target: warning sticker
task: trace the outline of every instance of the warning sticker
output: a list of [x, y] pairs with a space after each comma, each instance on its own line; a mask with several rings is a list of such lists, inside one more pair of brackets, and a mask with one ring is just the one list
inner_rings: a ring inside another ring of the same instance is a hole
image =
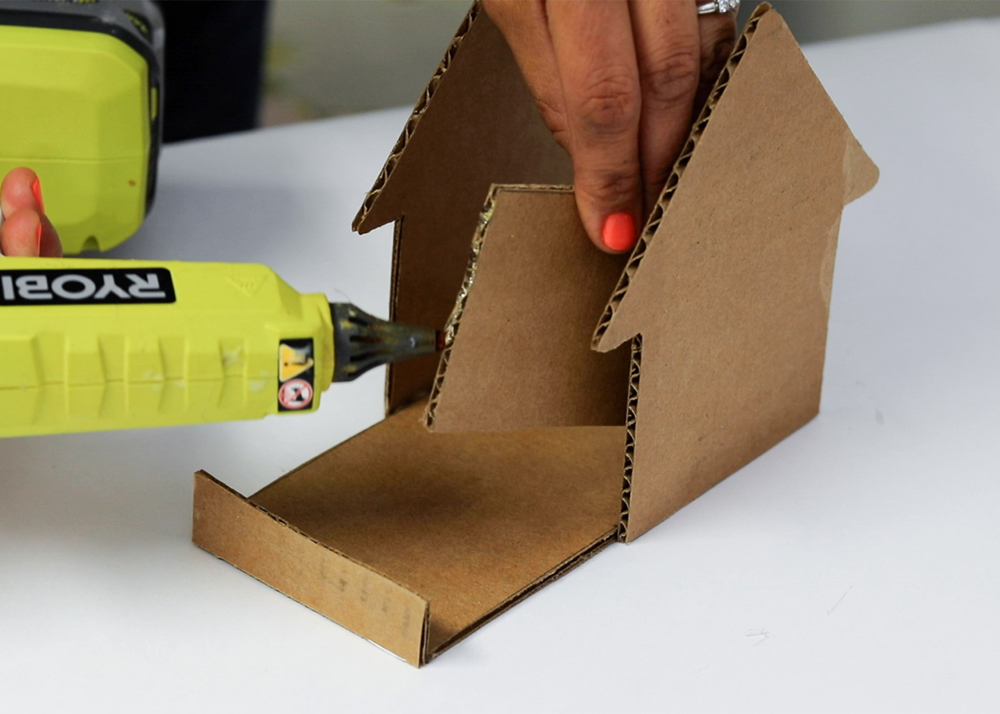
[[280, 372], [279, 381], [283, 382], [297, 377], [313, 366], [314, 362], [312, 356], [312, 343], [310, 339], [307, 349], [293, 347], [288, 343], [282, 343], [279, 348], [280, 366]]
[[296, 411], [311, 408], [314, 398], [314, 356], [312, 339], [290, 339], [279, 342], [278, 411]]
[[299, 410], [307, 407], [312, 403], [313, 389], [312, 385], [307, 381], [300, 379], [294, 379], [282, 384], [279, 390], [279, 405], [287, 410]]

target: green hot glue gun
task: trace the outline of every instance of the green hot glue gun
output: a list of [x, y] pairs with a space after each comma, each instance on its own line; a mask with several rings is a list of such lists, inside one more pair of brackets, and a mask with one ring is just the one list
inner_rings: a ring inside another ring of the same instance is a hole
[[[299, 295], [265, 266], [74, 259], [0, 259], [0, 437], [244, 419], [275, 413], [303, 413], [317, 409], [320, 395], [333, 381], [346, 381], [379, 364], [437, 351], [439, 338], [437, 331], [380, 321], [347, 304], [329, 304], [322, 295]], [[150, 1], [0, 2], [0, 177], [19, 165], [33, 168], [46, 188], [47, 215], [58, 230], [66, 253], [113, 248], [137, 231], [153, 201], [161, 131], [163, 25], [156, 8]]]

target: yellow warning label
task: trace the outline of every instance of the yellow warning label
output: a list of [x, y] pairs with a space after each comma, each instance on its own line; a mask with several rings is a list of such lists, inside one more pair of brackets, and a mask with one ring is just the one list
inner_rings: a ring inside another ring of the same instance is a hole
[[280, 381], [283, 382], [292, 379], [313, 367], [314, 361], [311, 355], [311, 348], [297, 349], [285, 343], [281, 343], [279, 360], [280, 364]]

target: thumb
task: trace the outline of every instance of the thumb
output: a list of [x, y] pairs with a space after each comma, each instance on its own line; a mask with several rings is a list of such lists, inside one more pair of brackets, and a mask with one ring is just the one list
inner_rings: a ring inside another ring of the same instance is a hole
[[42, 242], [43, 224], [41, 216], [32, 209], [21, 209], [13, 213], [0, 226], [0, 253], [9, 257], [36, 257], [40, 255]]

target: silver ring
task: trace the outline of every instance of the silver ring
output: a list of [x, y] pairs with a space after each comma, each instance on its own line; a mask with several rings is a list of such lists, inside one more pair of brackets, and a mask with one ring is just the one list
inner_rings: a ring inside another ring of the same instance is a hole
[[707, 2], [702, 2], [697, 5], [697, 11], [699, 15], [708, 14], [724, 14], [738, 11], [740, 4], [740, 0], [710, 0]]

